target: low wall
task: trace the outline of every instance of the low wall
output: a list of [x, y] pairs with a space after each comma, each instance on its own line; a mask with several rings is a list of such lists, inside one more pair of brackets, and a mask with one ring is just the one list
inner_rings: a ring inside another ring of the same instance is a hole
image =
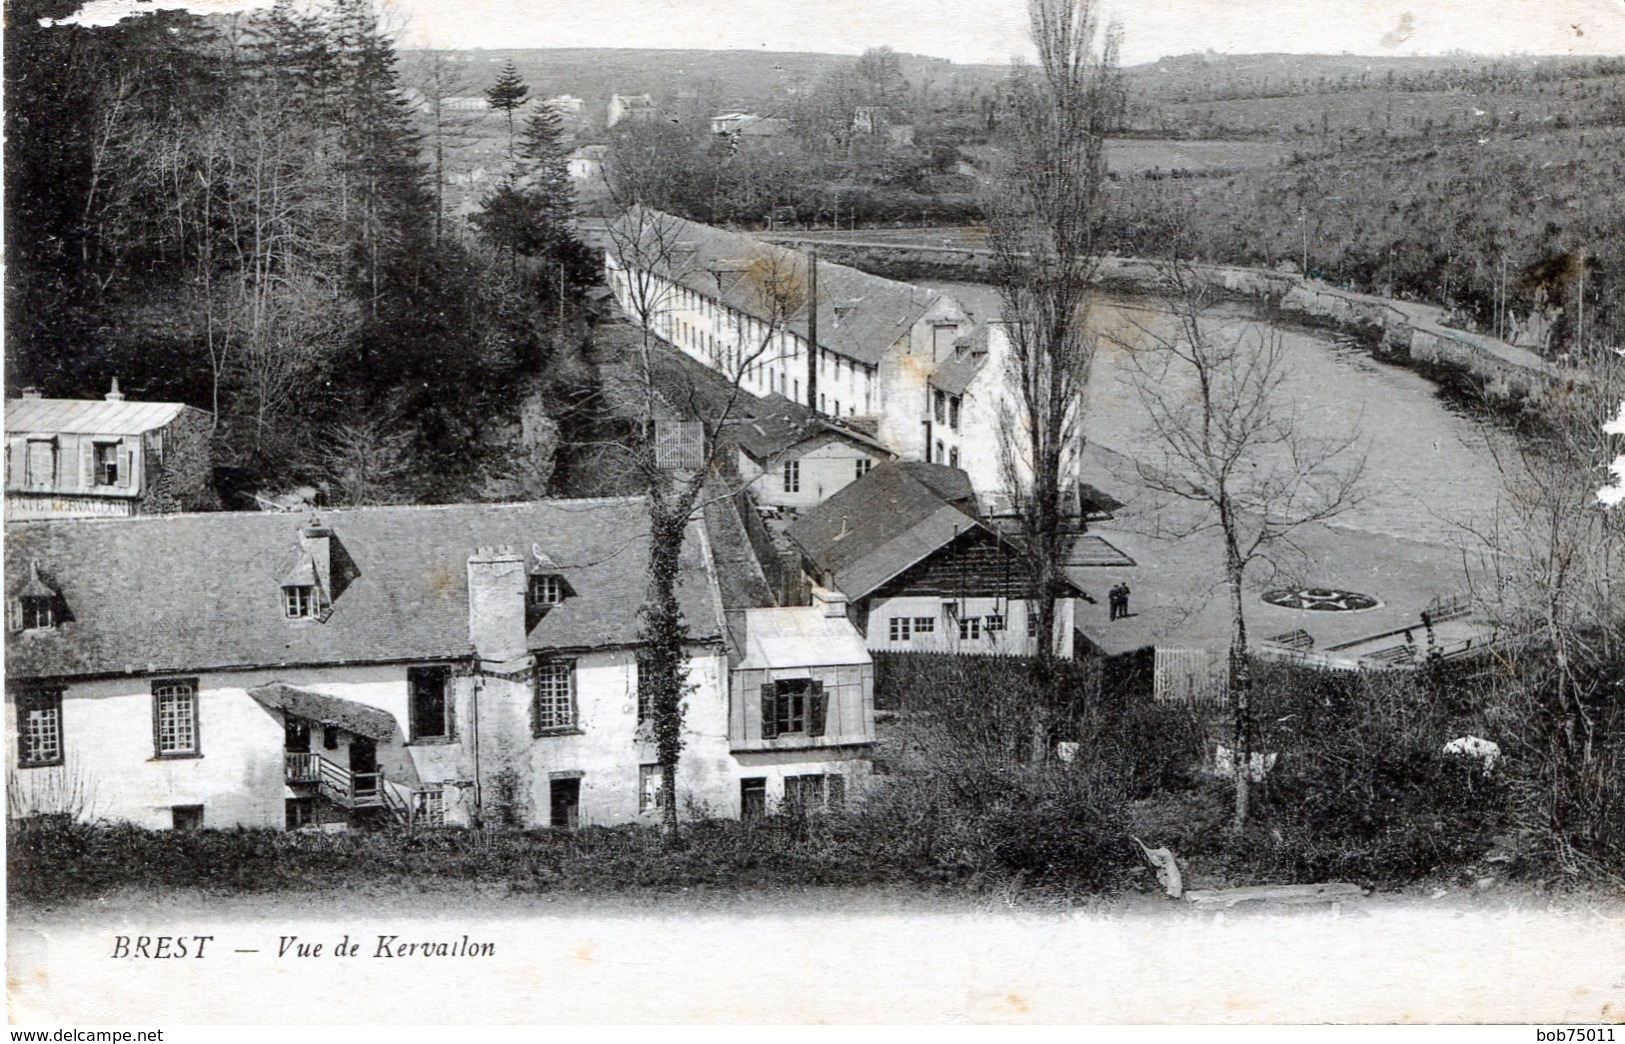
[[[1381, 356], [1437, 367], [1450, 367], [1467, 373], [1493, 400], [1512, 401], [1536, 398], [1569, 376], [1536, 354], [1495, 339], [1445, 326], [1445, 311], [1432, 305], [1386, 299], [1305, 280], [1294, 274], [1236, 266], [1192, 264], [1191, 271], [1210, 286], [1228, 295], [1262, 302], [1292, 319], [1328, 327], [1366, 339]], [[824, 258], [900, 279], [934, 278], [987, 281], [993, 253], [985, 248], [883, 243], [862, 240], [861, 231], [850, 238], [768, 235], [762, 237], [792, 247], [816, 246]], [[1097, 280], [1104, 287], [1135, 293], [1156, 293], [1165, 288], [1160, 263], [1138, 258], [1109, 257], [1102, 260]]]

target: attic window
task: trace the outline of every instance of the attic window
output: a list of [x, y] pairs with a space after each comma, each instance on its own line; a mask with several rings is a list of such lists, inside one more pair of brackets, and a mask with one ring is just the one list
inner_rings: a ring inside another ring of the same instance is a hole
[[529, 579], [529, 601], [532, 607], [559, 605], [564, 599], [564, 588], [561, 577], [556, 574], [532, 574]]
[[94, 483], [99, 486], [115, 486], [120, 484], [119, 469], [119, 444], [115, 442], [95, 442], [94, 447]]
[[310, 585], [289, 585], [283, 587], [285, 616], [290, 619], [304, 619], [314, 616], [314, 587]]
[[20, 600], [21, 630], [50, 629], [56, 626], [56, 613], [53, 598], [37, 596], [23, 596]]

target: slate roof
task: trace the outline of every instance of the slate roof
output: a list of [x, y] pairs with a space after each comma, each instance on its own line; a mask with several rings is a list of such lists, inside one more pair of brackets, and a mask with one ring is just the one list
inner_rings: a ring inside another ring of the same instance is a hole
[[8, 399], [5, 405], [5, 429], [8, 434], [43, 433], [137, 435], [166, 426], [190, 406], [178, 403], [32, 398]]
[[[543, 613], [528, 635], [531, 651], [591, 649], [635, 644], [646, 579], [648, 514], [641, 498], [362, 509], [321, 511], [321, 523], [334, 532], [333, 570], [348, 574], [324, 623], [284, 620], [279, 582], [300, 549], [298, 529], [309, 520], [303, 513], [227, 513], [19, 522], [5, 526], [7, 575], [25, 575], [34, 560], [60, 594], [72, 620], [52, 630], [12, 635], [6, 650], [7, 677], [60, 677], [272, 666], [455, 659], [470, 654], [466, 561], [478, 546], [511, 545], [526, 556], [537, 547], [555, 563], [573, 597]], [[685, 543], [678, 597], [691, 635], [697, 641], [719, 640], [723, 629], [697, 533], [691, 531]]]
[[354, 734], [382, 741], [390, 741], [396, 738], [397, 724], [393, 715], [381, 709], [338, 697], [276, 682], [249, 689], [246, 694], [269, 709], [285, 711], [295, 716], [324, 725], [336, 726]]
[[961, 351], [939, 364], [929, 379], [931, 385], [950, 394], [961, 395], [967, 390], [977, 374], [987, 361], [988, 355], [984, 352]]
[[742, 417], [731, 429], [737, 444], [756, 461], [765, 462], [785, 451], [810, 440], [824, 436], [839, 439], [887, 457], [895, 456], [885, 445], [866, 433], [833, 423], [812, 410], [777, 393], [761, 398], [741, 393]]
[[[661, 260], [657, 255], [679, 253], [668, 248], [675, 243], [681, 256], [665, 259], [667, 271], [661, 273], [702, 295], [760, 319], [769, 319], [769, 312], [745, 275], [746, 266], [762, 259], [774, 259], [801, 281], [805, 279], [806, 254], [748, 236], [652, 211], [648, 215], [623, 217], [616, 223], [630, 234], [642, 228], [649, 260]], [[835, 354], [872, 366], [944, 295], [931, 290], [888, 279], [821, 259], [818, 264], [818, 346]], [[797, 336], [807, 336], [806, 315], [797, 315], [786, 324]]]
[[916, 462], [890, 462], [878, 465], [862, 479], [849, 484], [819, 506], [803, 513], [785, 532], [819, 573], [829, 573], [834, 586], [853, 600], [864, 598], [895, 576], [934, 553], [961, 533], [982, 525], [971, 513], [975, 500], [967, 475], [958, 469]]

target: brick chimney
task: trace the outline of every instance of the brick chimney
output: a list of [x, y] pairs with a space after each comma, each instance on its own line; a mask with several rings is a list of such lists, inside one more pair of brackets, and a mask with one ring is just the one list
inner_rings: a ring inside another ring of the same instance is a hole
[[105, 397], [106, 401], [113, 402], [119, 402], [124, 401], [125, 397], [120, 391], [117, 377], [112, 377], [110, 390]]
[[523, 657], [526, 652], [526, 594], [528, 579], [525, 558], [509, 546], [477, 548], [467, 561], [469, 609], [469, 637], [480, 659], [488, 665], [507, 664]]

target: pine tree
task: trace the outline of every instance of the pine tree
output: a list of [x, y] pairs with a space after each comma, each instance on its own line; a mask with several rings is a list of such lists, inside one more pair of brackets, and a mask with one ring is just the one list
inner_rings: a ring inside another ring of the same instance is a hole
[[507, 121], [509, 142], [508, 149], [510, 160], [514, 158], [515, 144], [515, 113], [524, 104], [530, 93], [530, 87], [523, 82], [513, 61], [509, 59], [504, 63], [496, 81], [484, 92], [490, 107], [504, 113]]

